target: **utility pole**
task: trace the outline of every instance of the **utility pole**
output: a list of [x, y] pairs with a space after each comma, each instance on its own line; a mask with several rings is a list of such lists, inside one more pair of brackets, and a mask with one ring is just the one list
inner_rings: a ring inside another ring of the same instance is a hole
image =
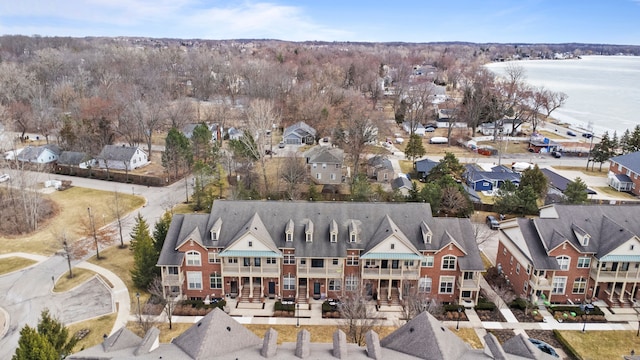
[[94, 241], [96, 248], [96, 256], [99, 261], [100, 259], [99, 249], [98, 242], [96, 232], [95, 224], [92, 213], [90, 207], [87, 208], [90, 222], [91, 229], [93, 234]]

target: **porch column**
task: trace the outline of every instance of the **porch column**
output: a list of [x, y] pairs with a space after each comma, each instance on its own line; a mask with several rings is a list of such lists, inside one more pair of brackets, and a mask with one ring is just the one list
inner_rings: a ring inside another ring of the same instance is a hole
[[253, 277], [251, 276], [250, 275], [249, 279], [250, 295], [249, 293], [250, 298], [253, 298]]
[[614, 291], [615, 293], [615, 288], [616, 284], [617, 283], [613, 282], [611, 288], [609, 290], [609, 301], [612, 302]]
[[388, 298], [389, 302], [391, 300], [391, 296], [393, 285], [392, 279], [390, 277], [388, 280], [389, 284], [388, 282]]
[[401, 300], [403, 299], [403, 295], [404, 287], [403, 281], [401, 278], [399, 285], [399, 300]]

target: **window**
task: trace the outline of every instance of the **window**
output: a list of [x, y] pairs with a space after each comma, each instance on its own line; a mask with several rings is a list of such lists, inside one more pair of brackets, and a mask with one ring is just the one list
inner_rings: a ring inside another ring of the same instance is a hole
[[292, 242], [292, 235], [291, 233], [287, 233], [286, 236], [286, 241], [288, 242]]
[[201, 272], [196, 272], [189, 271], [187, 274], [188, 289], [193, 290], [198, 290], [202, 289], [202, 276]]
[[557, 256], [556, 259], [560, 268], [560, 270], [565, 270], [565, 271], [569, 269], [570, 262], [570, 258], [566, 256]]
[[288, 265], [294, 265], [295, 263], [295, 256], [293, 255], [284, 255], [283, 258], [283, 264]]
[[503, 248], [503, 255], [506, 255], [507, 253], [507, 249], [505, 248]]
[[329, 290], [332, 291], [337, 291], [341, 290], [341, 279], [330, 279], [329, 282]]
[[523, 292], [526, 294], [528, 290], [528, 282], [525, 281], [523, 287]]
[[248, 241], [248, 246], [251, 247], [252, 247], [253, 243], [252, 241]]
[[474, 272], [466, 271], [468, 272], [463, 272], [463, 279], [466, 280], [473, 280], [474, 278]]
[[358, 285], [358, 278], [352, 275], [349, 276], [345, 278], [345, 287], [347, 291], [353, 291], [357, 289]]
[[211, 263], [220, 263], [220, 259], [217, 255], [217, 252], [209, 252], [208, 255], [208, 262]]
[[586, 286], [587, 282], [585, 278], [581, 277], [579, 277], [574, 280], [572, 292], [574, 294], [584, 294], [586, 290]]
[[215, 231], [211, 231], [211, 236], [213, 241], [217, 241], [217, 232]]
[[256, 267], [260, 267], [261, 265], [261, 258], [257, 257], [255, 258], [254, 259], [254, 266]]
[[312, 234], [311, 232], [307, 232], [306, 235], [306, 242], [312, 242]]
[[393, 243], [390, 244], [390, 248], [391, 250], [395, 249], [395, 244]]
[[178, 269], [178, 267], [174, 266], [170, 266], [168, 267], [167, 268], [167, 274], [172, 275], [177, 275], [179, 274]]
[[323, 163], [322, 166], [323, 169], [326, 169], [327, 168], [327, 164], [325, 163]]
[[251, 258], [246, 257], [244, 258], [243, 259], [243, 266], [247, 267], [251, 266]]
[[453, 293], [453, 289], [455, 278], [456, 277], [450, 276], [441, 276], [440, 279], [439, 293], [444, 294], [451, 294]]
[[365, 267], [370, 268], [372, 268], [377, 266], [376, 260], [365, 260]]
[[238, 258], [236, 257], [231, 257], [227, 259], [227, 263], [232, 264], [237, 264], [238, 262]]
[[554, 277], [552, 284], [552, 294], [564, 294], [565, 292], [567, 277]]
[[442, 270], [455, 270], [456, 266], [456, 257], [454, 256], [448, 255], [443, 257], [442, 264]]
[[333, 259], [332, 261], [332, 265], [335, 265], [333, 266], [339, 265], [339, 259]]
[[529, 264], [527, 264], [526, 273], [529, 274], [531, 273], [531, 265]]
[[509, 263], [512, 264], [513, 264], [513, 259], [514, 259], [512, 255], [510, 258], [510, 259]]
[[333, 243], [337, 242], [337, 234], [333, 233], [332, 235], [331, 233], [330, 241]]
[[333, 173], [330, 174], [330, 179], [332, 180], [336, 180], [336, 175]]
[[520, 265], [518, 262], [516, 265], [516, 274], [520, 274]]
[[418, 286], [418, 291], [421, 293], [429, 293], [431, 292], [432, 284], [432, 279], [428, 277], [424, 277], [419, 279]]
[[301, 265], [306, 265], [306, 258], [303, 258], [299, 259], [300, 266]]
[[352, 233], [350, 237], [350, 242], [356, 242], [356, 234], [354, 233]]
[[283, 289], [286, 290], [295, 290], [295, 280], [296, 280], [295, 276], [291, 274], [288, 274], [284, 276], [283, 281]]
[[277, 264], [277, 259], [275, 258], [266, 258], [266, 263], [269, 264]]
[[186, 265], [189, 266], [201, 266], [201, 260], [200, 253], [195, 251], [188, 251], [186, 254]]
[[222, 289], [222, 278], [221, 274], [215, 273], [211, 274], [210, 275], [210, 288], [213, 289]]
[[313, 163], [312, 167], [315, 169], [316, 167], [317, 169], [317, 163]]
[[316, 173], [316, 177], [317, 179], [321, 179], [321, 173]]
[[425, 256], [425, 260], [422, 261], [422, 267], [433, 267], [434, 265], [434, 256]]
[[311, 259], [311, 267], [314, 268], [323, 268], [324, 266], [324, 259]]
[[590, 262], [591, 258], [589, 257], [579, 257], [577, 261], [577, 267], [580, 268], [589, 268], [590, 266]]
[[357, 256], [348, 256], [347, 259], [347, 266], [358, 266], [359, 264], [359, 257]]
[[414, 261], [412, 260], [408, 260], [404, 261], [404, 266], [407, 267], [413, 267], [414, 265]]

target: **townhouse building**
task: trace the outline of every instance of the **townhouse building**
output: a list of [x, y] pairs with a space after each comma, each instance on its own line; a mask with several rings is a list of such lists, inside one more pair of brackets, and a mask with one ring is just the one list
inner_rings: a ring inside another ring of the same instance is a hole
[[520, 218], [502, 221], [496, 263], [520, 296], [535, 301], [543, 299], [556, 303], [581, 303], [599, 299], [614, 307], [634, 306], [639, 297], [638, 290], [640, 281], [640, 206], [564, 205], [549, 205], [541, 209], [539, 218], [531, 219]]
[[608, 185], [619, 191], [623, 191], [630, 192], [636, 196], [640, 196], [640, 151], [638, 152], [630, 153], [614, 157], [609, 160], [610, 163], [608, 175]]
[[260, 302], [267, 298], [291, 299], [304, 304], [312, 299], [339, 298], [347, 291], [360, 291], [383, 304], [399, 302], [410, 293], [445, 303], [476, 302], [479, 294], [479, 280], [483, 266], [469, 219], [432, 217], [429, 203], [370, 203], [238, 201], [216, 200], [210, 214], [174, 214], [157, 266], [161, 267], [162, 280], [165, 292], [182, 299], [199, 299], [228, 297], [239, 298], [239, 302]]

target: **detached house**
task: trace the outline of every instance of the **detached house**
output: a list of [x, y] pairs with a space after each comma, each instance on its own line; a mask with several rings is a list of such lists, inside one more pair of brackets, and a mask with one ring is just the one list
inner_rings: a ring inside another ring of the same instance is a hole
[[609, 160], [610, 164], [608, 176], [608, 185], [619, 191], [627, 191], [632, 193], [637, 196], [640, 196], [640, 152], [636, 152], [614, 157]]
[[394, 176], [394, 171], [393, 166], [390, 160], [385, 157], [380, 155], [377, 155], [367, 160], [367, 174], [369, 178], [372, 178], [379, 182], [389, 182], [393, 180]]
[[505, 182], [509, 181], [518, 186], [521, 178], [520, 174], [504, 166], [496, 166], [491, 168], [490, 171], [486, 171], [475, 164], [469, 164], [465, 166], [466, 169], [463, 175], [465, 181], [474, 191], [491, 191], [496, 190], [502, 186]]
[[294, 299], [297, 303], [307, 303], [310, 299], [341, 298], [348, 291], [359, 291], [382, 304], [400, 304], [406, 295], [416, 293], [424, 298], [446, 303], [460, 303], [464, 300], [476, 302], [479, 294], [479, 279], [483, 266], [469, 219], [432, 218], [429, 203], [369, 203], [236, 201], [216, 200], [210, 214], [175, 214], [157, 264], [161, 269], [164, 292], [182, 299], [220, 298], [226, 295], [240, 298], [240, 302], [258, 302], [266, 298]]
[[319, 145], [310, 149], [304, 153], [307, 165], [309, 169], [310, 178], [317, 184], [340, 184], [342, 181], [342, 169], [344, 158], [344, 152], [342, 149]]
[[618, 307], [632, 306], [640, 297], [638, 289], [640, 284], [640, 213], [640, 206], [549, 205], [540, 209], [540, 218], [532, 219], [517, 218], [501, 222], [501, 226], [497, 259], [498, 267], [513, 285], [516, 293], [535, 301], [540, 298], [559, 303], [580, 303], [597, 299], [604, 300], [609, 306]]
[[284, 129], [283, 136], [283, 143], [297, 145], [308, 144], [310, 145], [315, 143], [316, 130], [310, 126], [303, 122], [299, 122]]
[[139, 147], [112, 145], [105, 145], [100, 153], [96, 158], [99, 167], [104, 169], [131, 170], [147, 165], [149, 162], [147, 153]]
[[20, 153], [16, 155], [16, 160], [23, 162], [43, 164], [51, 163], [57, 161], [58, 158], [61, 152], [58, 146], [50, 144], [35, 147], [29, 146], [23, 149]]

